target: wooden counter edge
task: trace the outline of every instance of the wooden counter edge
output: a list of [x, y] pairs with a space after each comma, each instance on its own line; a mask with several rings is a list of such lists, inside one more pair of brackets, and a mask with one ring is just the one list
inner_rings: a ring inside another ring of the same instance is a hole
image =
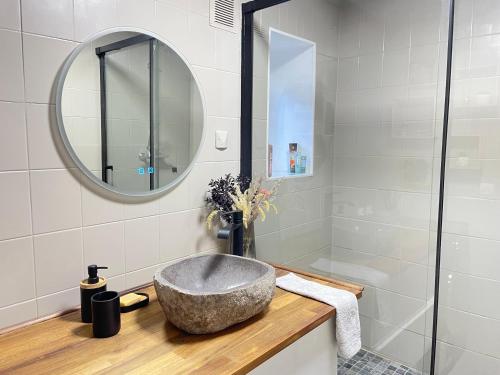
[[[331, 307], [319, 317], [305, 325], [281, 342], [274, 346], [270, 346], [264, 353], [244, 363], [238, 368], [231, 372], [233, 374], [246, 374], [274, 356], [331, 318], [335, 316], [335, 308]], [[314, 279], [325, 282], [333, 286], [338, 285], [341, 289], [346, 289], [354, 293], [358, 299], [361, 297], [364, 288], [358, 285], [329, 278], [278, 264], [269, 263], [278, 271], [292, 272], [310, 279]], [[55, 319], [74, 311], [75, 309], [70, 310], [72, 311], [68, 311], [19, 325], [11, 328], [0, 333], [0, 336], [15, 330], [48, 320]], [[146, 287], [152, 287], [151, 283], [132, 289], [135, 290], [143, 289]], [[130, 292], [131, 290], [125, 291]]]

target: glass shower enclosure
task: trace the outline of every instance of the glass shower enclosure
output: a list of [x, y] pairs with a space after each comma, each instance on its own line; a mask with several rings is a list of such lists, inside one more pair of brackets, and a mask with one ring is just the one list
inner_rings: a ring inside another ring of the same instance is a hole
[[157, 163], [156, 152], [158, 148], [158, 56], [158, 40], [147, 35], [138, 35], [125, 38], [96, 48], [95, 53], [99, 59], [100, 77], [101, 150], [102, 180], [109, 184], [133, 191], [153, 190], [159, 186], [158, 173], [155, 173]]
[[[470, 340], [469, 322], [496, 324], [498, 317], [493, 304], [474, 310], [471, 299], [483, 306], [481, 286], [496, 290], [492, 280], [499, 280], [498, 271], [481, 272], [491, 280], [474, 283], [476, 295], [466, 287], [472, 261], [476, 272], [486, 260], [469, 253], [483, 244], [471, 236], [486, 237], [480, 225], [473, 223], [487, 207], [476, 208], [476, 217], [467, 217], [467, 208], [472, 209], [473, 202], [450, 196], [465, 194], [480, 167], [469, 160], [472, 147], [483, 149], [487, 130], [493, 130], [493, 122], [484, 121], [476, 131], [469, 120], [498, 114], [498, 92], [495, 80], [472, 81], [474, 73], [497, 77], [500, 54], [486, 54], [485, 48], [499, 45], [491, 35], [500, 31], [500, 22], [487, 13], [492, 8], [500, 15], [500, 5], [488, 0], [457, 0], [437, 0], [258, 0], [243, 4], [241, 170], [244, 175], [282, 181], [276, 203], [280, 213], [256, 225], [256, 251], [259, 259], [358, 283], [366, 287], [360, 303], [363, 349], [372, 366], [363, 368], [370, 373], [383, 373], [391, 366], [404, 373], [457, 374], [500, 374], [500, 356], [492, 349]], [[469, 73], [470, 83], [461, 81], [472, 60], [480, 67]], [[493, 194], [494, 186], [483, 186], [475, 194]], [[342, 361], [339, 365], [339, 374], [356, 365]], [[314, 65], [307, 64], [306, 51], [314, 52]], [[474, 18], [478, 11], [482, 21], [474, 32]], [[496, 59], [494, 63], [478, 62], [482, 56]], [[462, 288], [468, 291], [467, 302], [461, 300]], [[484, 244], [491, 254], [495, 245], [490, 242]], [[450, 170], [449, 181], [445, 180], [445, 166]], [[297, 167], [303, 156], [305, 171]], [[478, 42], [474, 33], [487, 35]], [[490, 319], [482, 322], [479, 313]], [[460, 250], [467, 247], [466, 257]], [[452, 135], [447, 139], [448, 125]]]

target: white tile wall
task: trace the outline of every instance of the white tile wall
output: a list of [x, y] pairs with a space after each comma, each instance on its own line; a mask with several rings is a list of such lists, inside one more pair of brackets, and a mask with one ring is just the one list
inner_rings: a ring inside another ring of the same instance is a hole
[[0, 102], [0, 117], [2, 120], [2, 125], [0, 129], [0, 171], [17, 170], [23, 170], [27, 168], [28, 164], [26, 134], [25, 107], [23, 103], [4, 102]]
[[364, 343], [367, 348], [418, 369], [423, 370], [426, 318], [429, 305], [427, 299], [427, 282], [432, 281], [428, 267], [429, 249], [435, 246], [435, 239], [430, 236], [432, 192], [436, 179], [434, 156], [436, 119], [442, 118], [437, 86], [438, 81], [444, 77], [440, 60], [442, 25], [446, 20], [446, 12], [442, 11], [442, 1], [421, 1], [384, 1], [343, 2], [341, 8], [340, 33], [341, 57], [339, 67], [334, 135], [333, 178], [333, 247], [331, 253], [331, 271], [339, 277], [352, 279], [367, 286], [365, 297], [360, 306]]
[[[121, 1], [95, 0], [32, 1], [2, 0], [0, 4], [0, 36], [2, 68], [0, 74], [0, 243], [0, 256], [4, 270], [2, 284], [16, 283], [16, 292], [3, 295], [0, 307], [0, 329], [71, 308], [79, 304], [78, 282], [84, 277], [88, 263], [97, 263], [111, 267], [102, 274], [110, 277], [110, 288], [121, 290], [150, 282], [154, 271], [166, 262], [197, 253], [218, 251], [220, 246], [204, 228], [201, 208], [208, 179], [239, 170], [239, 114], [240, 108], [239, 35], [210, 28], [208, 18], [209, 0], [176, 1], [132, 0]], [[207, 125], [207, 138], [191, 175], [172, 191], [150, 202], [127, 203], [108, 197], [86, 182], [58, 150], [57, 140], [51, 128], [55, 125], [54, 85], [57, 74], [65, 58], [78, 43], [94, 34], [107, 28], [122, 26], [139, 27], [158, 34], [184, 55], [201, 82], [201, 90], [206, 99], [206, 110], [210, 117]], [[214, 150], [214, 133], [216, 129], [228, 130], [230, 134], [229, 148], [225, 151]], [[178, 227], [176, 222], [165, 220], [170, 215], [187, 218], [181, 220], [187, 226]], [[204, 51], [192, 47], [202, 45]]]
[[[359, 266], [358, 272], [344, 270], [345, 278], [352, 272], [357, 280], [368, 285], [361, 309], [365, 345], [390, 357], [427, 371], [430, 348], [433, 269], [426, 266], [434, 261], [435, 233], [428, 230], [435, 225], [437, 181], [439, 174], [440, 135], [443, 103], [442, 83], [444, 78], [446, 50], [447, 1], [398, 1], [387, 2], [383, 45], [382, 80], [378, 81], [378, 56], [363, 50], [364, 37], [378, 46], [378, 28], [370, 24], [381, 20], [371, 9], [384, 6], [377, 2], [346, 3], [341, 7], [340, 38], [341, 53], [334, 139], [333, 260]], [[455, 42], [447, 176], [442, 264], [441, 303], [439, 329], [438, 374], [496, 373], [500, 372], [500, 357], [497, 348], [498, 301], [487, 296], [499, 294], [498, 251], [498, 225], [500, 221], [498, 201], [499, 130], [498, 93], [499, 58], [497, 53], [500, 3], [486, 0], [457, 0], [456, 5]], [[378, 90], [379, 100], [365, 101], [369, 92], [362, 88]], [[374, 29], [374, 35], [366, 38], [364, 30]], [[376, 106], [382, 106], [380, 118]]]
[[2, 68], [0, 71], [0, 79], [2, 83], [0, 87], [0, 100], [5, 101], [11, 101], [22, 102], [24, 98], [23, 59], [22, 54], [22, 46], [21, 33], [15, 31], [0, 29], [0, 42], [2, 46], [0, 57], [2, 60]]

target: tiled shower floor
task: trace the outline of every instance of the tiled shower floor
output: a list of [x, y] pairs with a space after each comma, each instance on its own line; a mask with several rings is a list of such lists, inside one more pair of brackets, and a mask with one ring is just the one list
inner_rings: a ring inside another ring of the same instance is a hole
[[398, 363], [388, 360], [368, 351], [361, 349], [354, 357], [349, 360], [338, 358], [338, 375], [353, 375], [357, 374], [366, 375], [420, 375], [420, 372]]

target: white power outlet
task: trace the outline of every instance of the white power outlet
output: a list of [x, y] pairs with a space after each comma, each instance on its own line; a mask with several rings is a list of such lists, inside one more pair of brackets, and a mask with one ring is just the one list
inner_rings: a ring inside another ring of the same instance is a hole
[[216, 130], [215, 139], [215, 147], [220, 150], [224, 150], [228, 148], [228, 131], [218, 130]]

